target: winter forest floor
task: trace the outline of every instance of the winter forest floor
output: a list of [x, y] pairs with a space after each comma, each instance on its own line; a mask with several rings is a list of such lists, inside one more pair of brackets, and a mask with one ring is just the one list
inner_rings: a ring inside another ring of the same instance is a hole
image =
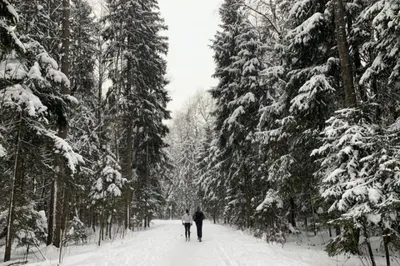
[[[191, 242], [185, 242], [183, 226], [177, 221], [155, 221], [150, 229], [131, 233], [126, 238], [103, 244], [99, 247], [93, 243], [83, 246], [72, 246], [65, 248], [63, 266], [121, 266], [126, 265], [145, 266], [152, 266], [171, 265], [175, 266], [186, 265], [195, 266], [226, 265], [233, 266], [246, 265], [285, 266], [323, 266], [346, 265], [352, 266], [365, 265], [356, 257], [350, 258], [342, 257], [329, 258], [321, 248], [304, 246], [293, 243], [288, 243], [283, 246], [276, 244], [272, 245], [237, 230], [221, 225], [216, 225], [206, 222], [203, 229], [203, 243], [198, 243], [196, 235], [196, 226], [191, 227]], [[49, 261], [41, 262], [35, 262], [34, 255], [30, 260], [29, 266], [46, 266], [57, 265], [57, 250], [44, 250]], [[384, 265], [383, 260], [377, 265]]]

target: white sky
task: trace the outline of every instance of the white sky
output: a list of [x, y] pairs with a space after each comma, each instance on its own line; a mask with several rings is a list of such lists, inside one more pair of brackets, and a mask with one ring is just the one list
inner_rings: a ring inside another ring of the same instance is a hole
[[171, 81], [167, 88], [170, 92], [172, 100], [167, 108], [173, 112], [179, 110], [190, 96], [194, 94], [196, 90], [201, 88], [208, 89], [216, 84], [216, 80], [211, 77], [215, 69], [213, 58], [213, 52], [209, 47], [214, 36], [220, 23], [218, 10], [222, 0], [159, 0], [161, 14], [169, 28], [166, 34], [169, 38], [169, 53], [167, 58], [168, 64], [168, 77]]
[[[215, 68], [213, 57], [213, 52], [209, 47], [220, 22], [218, 10], [223, 0], [159, 0], [161, 14], [169, 28], [165, 34], [169, 39], [169, 51], [167, 59], [168, 63], [168, 73], [167, 77], [171, 80], [167, 88], [169, 90], [172, 100], [167, 108], [173, 112], [178, 111], [193, 94], [199, 89], [208, 89], [216, 84], [216, 80], [212, 78]], [[105, 4], [105, 0], [89, 0], [95, 11], [98, 16], [100, 15], [102, 8]]]

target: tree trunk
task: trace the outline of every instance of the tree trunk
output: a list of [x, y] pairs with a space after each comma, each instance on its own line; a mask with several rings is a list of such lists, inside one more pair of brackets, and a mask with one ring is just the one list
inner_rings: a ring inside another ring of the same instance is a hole
[[111, 216], [109, 216], [107, 221], [108, 225], [108, 232], [107, 232], [110, 240], [111, 238], [112, 240], [112, 233], [111, 235], [112, 231], [112, 214], [109, 215]]
[[46, 179], [44, 178], [42, 178], [42, 183], [41, 185], [42, 187], [40, 195], [40, 202], [39, 200], [40, 204], [39, 202], [38, 207], [41, 210], [45, 210], [47, 209], [46, 200], [45, 201], [46, 195], [45, 197], [46, 193], [46, 189], [47, 191], [46, 186], [47, 188], [46, 183]]
[[144, 219], [145, 219], [144, 223], [144, 227], [147, 228], [149, 225], [149, 217], [147, 205], [148, 200], [147, 193], [148, 186], [149, 172], [149, 150], [148, 139], [149, 141], [147, 129], [146, 130], [146, 148], [145, 167], [145, 174], [143, 182], [143, 186], [144, 204]]
[[[69, 57], [70, 49], [70, 21], [69, 23], [70, 15], [70, 0], [63, 0], [63, 9], [62, 30], [62, 52], [61, 67], [61, 71], [68, 77], [69, 77], [70, 67], [70, 61]], [[63, 86], [61, 90], [62, 94], [69, 94], [70, 92], [70, 88], [66, 86]]]
[[365, 239], [365, 244], [366, 242], [368, 252], [370, 256], [371, 261], [371, 265], [374, 266], [376, 266], [376, 262], [375, 261], [374, 256], [371, 245], [369, 241], [369, 235], [368, 237], [367, 227], [364, 221], [363, 226], [363, 231]]
[[[54, 198], [55, 206], [55, 220], [54, 231], [53, 240], [52, 244], [57, 247], [60, 247], [61, 237], [61, 228], [62, 218], [63, 210], [62, 212], [63, 202], [63, 196], [62, 198], [63, 192], [60, 174], [61, 176], [60, 168], [58, 168], [58, 172], [56, 172], [56, 179], [54, 182], [55, 200]], [[61, 165], [60, 161], [58, 164]], [[62, 161], [60, 157], [59, 159], [61, 161]]]
[[[310, 191], [310, 200], [311, 210], [313, 217], [313, 222], [312, 220], [313, 226], [314, 236], [318, 235], [317, 234], [317, 228], [316, 224], [317, 222], [317, 218], [316, 211], [315, 211], [313, 198], [311, 190]], [[309, 187], [312, 187], [312, 184], [310, 184]]]
[[391, 232], [387, 229], [385, 229], [383, 233], [383, 240], [385, 253], [386, 261], [386, 266], [390, 266], [390, 255], [389, 244], [391, 240], [390, 233]]
[[[99, 77], [98, 84], [98, 96], [97, 94], [98, 100], [98, 108], [97, 117], [99, 125], [103, 124], [102, 123], [102, 107], [101, 109], [102, 103], [102, 88], [104, 77], [104, 72], [103, 61], [102, 57], [103, 55], [101, 39], [99, 37], [98, 45], [99, 49], [98, 58], [98, 73]], [[98, 130], [101, 131], [101, 129]]]
[[[132, 157], [133, 149], [133, 136], [132, 113], [132, 107], [130, 106], [127, 111], [125, 115], [127, 130], [126, 158], [126, 162], [125, 169], [126, 178], [128, 181], [132, 181], [133, 167], [133, 155]], [[131, 214], [131, 208], [132, 200], [133, 196], [132, 189], [128, 187], [125, 200], [126, 207], [125, 220], [125, 230], [131, 229], [131, 224], [130, 220]], [[133, 96], [132, 89], [133, 91], [132, 71], [132, 67], [131, 62], [129, 59], [127, 62], [126, 78], [127, 82], [125, 88], [125, 93], [126, 99], [130, 100]], [[130, 36], [127, 41], [128, 46], [132, 45], [132, 38]]]
[[94, 208], [92, 206], [92, 218], [90, 219], [92, 219], [91, 223], [92, 221], [92, 226], [93, 232], [96, 232], [96, 227], [95, 229], [96, 223], [96, 217]]
[[7, 221], [7, 228], [6, 241], [4, 258], [4, 262], [8, 262], [11, 258], [11, 254], [13, 239], [13, 235], [15, 212], [15, 206], [17, 199], [18, 194], [17, 187], [19, 171], [19, 167], [20, 161], [19, 163], [20, 151], [21, 140], [22, 120], [22, 116], [20, 113], [19, 121], [17, 137], [14, 164], [11, 193], [10, 197], [8, 214]]
[[289, 201], [290, 205], [289, 222], [294, 227], [296, 227], [295, 212], [295, 203], [293, 197], [290, 197]]
[[99, 223], [100, 227], [99, 234], [98, 242], [98, 246], [102, 245], [101, 244], [102, 239], [103, 223], [103, 206], [101, 207], [102, 209], [100, 217], [100, 225]]
[[[63, 177], [65, 173], [64, 157], [59, 156], [58, 161], [58, 168], [56, 172], [56, 176], [54, 182], [54, 198], [55, 214], [53, 213], [55, 217], [55, 229], [52, 241], [51, 241], [56, 247], [60, 247], [62, 235], [62, 230], [65, 229], [66, 217], [66, 210], [63, 209], [69, 203], [63, 201], [66, 201], [65, 192], [65, 182]], [[69, 78], [70, 64], [69, 58], [70, 34], [70, 24], [69, 20], [70, 16], [70, 0], [63, 0], [62, 37], [62, 48], [61, 71]], [[67, 139], [68, 129], [68, 122], [66, 116], [61, 111], [58, 118], [58, 125], [59, 127], [58, 136], [63, 139]], [[64, 84], [61, 89], [61, 94], [70, 94], [70, 88]]]
[[340, 61], [341, 67], [341, 76], [344, 89], [345, 101], [345, 107], [355, 107], [357, 103], [356, 96], [354, 88], [352, 70], [352, 66], [346, 34], [345, 9], [342, 0], [335, 0], [335, 8], [334, 6], [335, 14], [336, 33], [337, 39], [337, 43]]
[[[130, 123], [130, 119], [129, 119], [127, 127], [127, 137], [126, 158], [126, 170], [125, 170], [127, 181], [132, 181], [132, 151], [133, 137], [133, 133], [132, 124]], [[130, 218], [131, 214], [130, 214], [132, 198], [132, 190], [128, 186], [128, 190], [126, 194], [125, 205], [126, 203], [125, 222], [125, 230], [130, 229], [131, 227]]]
[[[355, 90], [358, 91], [359, 96], [361, 101], [367, 101], [367, 92], [364, 87], [359, 84], [360, 78], [362, 74], [362, 67], [360, 51], [359, 45], [355, 42], [349, 44], [353, 51], [353, 56], [355, 71]], [[353, 21], [349, 13], [347, 13], [347, 23], [348, 33], [349, 31], [350, 33], [353, 28]]]
[[57, 200], [57, 184], [55, 180], [56, 178], [54, 175], [54, 180], [52, 181], [51, 188], [50, 202], [49, 206], [49, 210], [48, 229], [47, 245], [51, 245], [53, 243], [54, 235], [54, 230], [55, 218], [56, 208], [55, 203]]
[[61, 221], [61, 237], [60, 242], [62, 245], [63, 238], [65, 235], [67, 223], [68, 219], [69, 221], [70, 214], [69, 216], [70, 208], [71, 196], [72, 188], [69, 184], [64, 182], [63, 191], [63, 206], [62, 211], [63, 209]]
[[246, 228], [250, 228], [251, 224], [251, 220], [250, 222], [251, 216], [251, 194], [251, 190], [250, 188], [251, 184], [251, 179], [248, 173], [247, 168], [248, 167], [244, 166], [244, 172], [243, 170], [244, 180], [244, 187], [246, 210], [245, 209], [246, 219]]

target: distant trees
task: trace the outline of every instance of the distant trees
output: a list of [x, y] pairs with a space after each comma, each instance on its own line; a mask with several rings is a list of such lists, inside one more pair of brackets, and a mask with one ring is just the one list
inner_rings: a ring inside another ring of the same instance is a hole
[[188, 208], [192, 213], [202, 200], [200, 193], [200, 174], [198, 170], [199, 157], [203, 149], [202, 144], [208, 136], [212, 122], [211, 112], [214, 106], [211, 96], [204, 90], [198, 90], [194, 96], [190, 98], [187, 104], [179, 111], [174, 116], [170, 128], [170, 132], [167, 139], [169, 146], [167, 150], [170, 157], [170, 161], [172, 168], [168, 173], [168, 182], [165, 183], [166, 187], [167, 203], [166, 207], [172, 208], [166, 212], [174, 217], [181, 217]]

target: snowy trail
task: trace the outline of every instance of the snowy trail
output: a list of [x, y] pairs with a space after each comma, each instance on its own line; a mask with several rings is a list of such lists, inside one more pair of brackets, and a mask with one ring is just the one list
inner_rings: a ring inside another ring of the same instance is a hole
[[[324, 251], [318, 250], [310, 250], [293, 245], [289, 245], [283, 248], [279, 245], [272, 245], [227, 227], [206, 222], [204, 225], [203, 234], [204, 241], [200, 243], [197, 240], [195, 224], [191, 229], [191, 242], [184, 242], [184, 229], [179, 221], [155, 221], [155, 225], [149, 230], [136, 232], [126, 239], [104, 244], [101, 248], [94, 245], [68, 248], [62, 266], [122, 266], [126, 265], [145, 266], [188, 266], [209, 266], [213, 265], [224, 266], [264, 265], [269, 266], [312, 266], [355, 265], [359, 264], [355, 261], [339, 261], [328, 257]], [[52, 262], [47, 261], [40, 263], [31, 263], [30, 266], [38, 265], [42, 266], [57, 265], [56, 261]]]

